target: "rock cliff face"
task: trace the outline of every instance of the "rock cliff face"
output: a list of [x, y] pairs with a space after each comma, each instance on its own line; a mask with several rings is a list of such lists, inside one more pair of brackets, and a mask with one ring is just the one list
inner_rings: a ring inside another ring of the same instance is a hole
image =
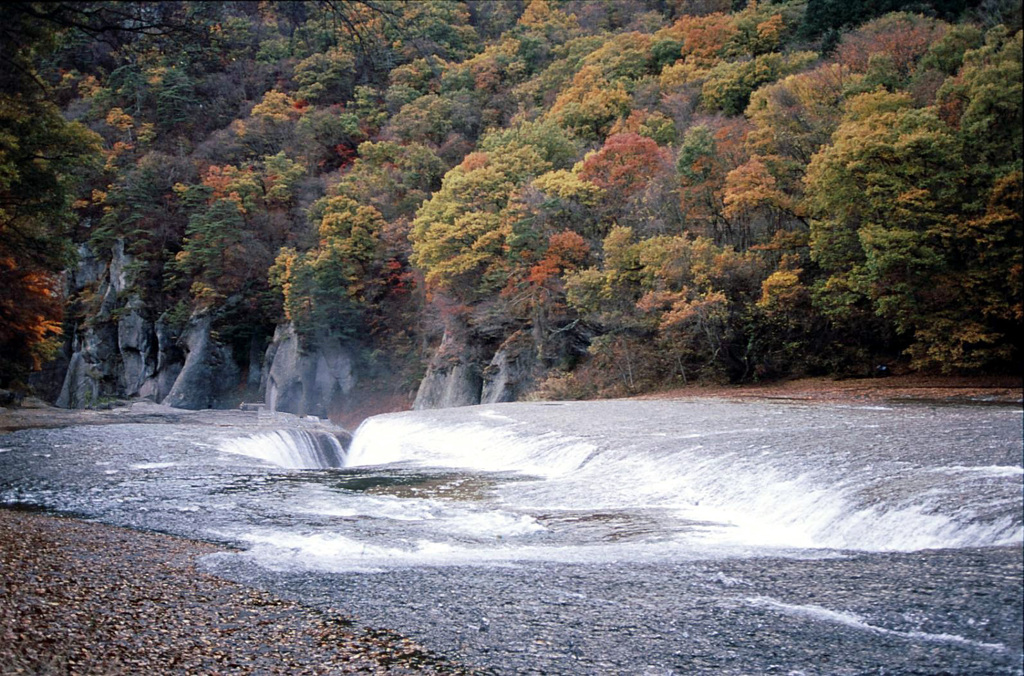
[[94, 308], [89, 317], [72, 334], [68, 366], [57, 401], [57, 406], [77, 408], [97, 405], [103, 398], [117, 396], [122, 387], [123, 362], [120, 358], [118, 320], [115, 315], [119, 308], [119, 294], [125, 291], [127, 285], [126, 268], [131, 260], [124, 253], [123, 242], [118, 241], [110, 253], [110, 260], [105, 262], [84, 244], [79, 249], [80, 264], [69, 276], [69, 291], [76, 293], [88, 291]]
[[578, 321], [555, 331], [546, 331], [531, 327], [518, 330], [503, 338], [494, 331], [487, 335], [476, 333], [465, 324], [450, 320], [420, 385], [413, 409], [417, 410], [520, 401], [536, 390], [551, 369], [562, 368], [566, 360], [579, 359], [586, 355], [592, 336], [586, 326], [578, 326]]
[[72, 330], [66, 354], [50, 368], [59, 375], [54, 385], [48, 386], [56, 405], [67, 408], [90, 408], [102, 405], [106, 399], [139, 397], [183, 409], [229, 408], [238, 405], [244, 392], [264, 394], [271, 410], [324, 417], [350, 395], [356, 383], [353, 354], [336, 339], [322, 339], [312, 351], [303, 349], [293, 328], [287, 325], [279, 327], [265, 355], [262, 341], [253, 337], [245, 369], [237, 363], [229, 347], [216, 341], [213, 316], [193, 316], [183, 329], [175, 329], [161, 319], [151, 320], [140, 297], [131, 294], [131, 281], [128, 277], [131, 261], [119, 241], [109, 253], [109, 261], [83, 245], [79, 252], [80, 263], [68, 276], [68, 295], [87, 298], [81, 322]]
[[324, 417], [332, 410], [337, 410], [356, 385], [356, 380], [353, 370], [353, 355], [335, 338], [322, 338], [316, 341], [316, 348], [309, 350], [304, 349], [292, 325], [283, 325], [278, 327], [264, 359], [266, 376], [260, 386], [269, 410]]
[[156, 369], [154, 374], [146, 380], [138, 392], [138, 396], [157, 402], [162, 402], [170, 392], [182, 369], [185, 359], [184, 354], [179, 345], [179, 332], [171, 328], [163, 320], [159, 319], [154, 323], [154, 334], [156, 338]]
[[460, 362], [450, 365], [430, 368], [419, 386], [413, 408], [415, 410], [421, 410], [465, 406], [479, 404], [481, 400], [482, 379], [477, 365]]
[[79, 249], [79, 264], [68, 275], [67, 295], [88, 297], [83, 319], [73, 330], [65, 359], [67, 364], [55, 403], [64, 408], [96, 407], [106, 399], [140, 397], [192, 409], [226, 405], [225, 395], [234, 389], [239, 376], [229, 351], [211, 341], [209, 318], [193, 320], [181, 334], [160, 320], [151, 321], [141, 297], [131, 294], [130, 266], [133, 259], [124, 252], [123, 242], [117, 241], [109, 252], [109, 261], [83, 244]]
[[528, 333], [520, 331], [508, 338], [496, 352], [483, 372], [483, 382], [480, 403], [486, 404], [516, 401], [535, 387], [540, 366], [534, 341]]
[[241, 380], [241, 372], [228, 347], [219, 344], [211, 338], [212, 317], [204, 316], [192, 319], [179, 342], [186, 353], [185, 361], [170, 391], [161, 403], [174, 407], [194, 410], [210, 408], [220, 408], [238, 404], [232, 398], [232, 393], [236, 391]]
[[424, 378], [421, 382], [413, 406], [414, 410], [445, 408], [480, 404], [483, 382], [480, 365], [481, 361], [479, 351], [468, 348], [468, 342], [461, 327], [449, 326], [444, 332], [441, 343], [434, 355]]
[[[83, 319], [71, 330], [66, 353], [50, 367], [47, 387], [59, 407], [92, 408], [114, 398], [143, 398], [182, 409], [230, 408], [258, 393], [270, 410], [323, 417], [351, 405], [357, 382], [354, 353], [337, 339], [322, 338], [304, 346], [291, 325], [279, 326], [269, 347], [264, 351], [264, 339], [254, 337], [241, 365], [229, 347], [217, 341], [214, 316], [195, 316], [182, 328], [175, 328], [160, 318], [153, 318], [141, 298], [133, 293], [129, 272], [132, 261], [120, 242], [101, 255], [82, 245], [78, 267], [69, 273], [68, 294], [84, 298]], [[535, 387], [544, 369], [534, 337], [527, 331], [518, 331], [495, 348], [495, 338], [474, 337], [466, 325], [453, 322], [447, 329], [419, 387], [413, 408], [428, 409], [516, 401]]]
[[534, 388], [543, 369], [537, 356], [537, 350], [530, 336], [523, 332], [518, 332], [509, 337], [487, 361], [488, 351], [454, 340], [447, 333], [438, 349], [419, 387], [413, 409], [420, 410], [517, 401]]
[[121, 379], [121, 386], [124, 393], [130, 396], [139, 392], [156, 371], [156, 355], [154, 349], [155, 335], [152, 323], [145, 319], [143, 315], [144, 308], [141, 299], [133, 298], [125, 307], [125, 311], [117, 324], [117, 347], [122, 360]]

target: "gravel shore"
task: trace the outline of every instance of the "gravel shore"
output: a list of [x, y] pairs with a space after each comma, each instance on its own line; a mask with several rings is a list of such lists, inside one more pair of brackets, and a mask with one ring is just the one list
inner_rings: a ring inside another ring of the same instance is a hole
[[0, 674], [203, 674], [472, 673], [390, 631], [360, 628], [340, 612], [309, 607], [203, 573], [197, 569], [196, 558], [222, 549], [210, 544], [40, 514], [0, 509]]

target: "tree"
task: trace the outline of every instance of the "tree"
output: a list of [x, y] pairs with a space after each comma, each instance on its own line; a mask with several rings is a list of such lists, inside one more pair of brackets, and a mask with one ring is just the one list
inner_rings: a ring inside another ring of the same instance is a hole
[[265, 93], [261, 101], [253, 107], [247, 121], [237, 120], [234, 126], [236, 133], [254, 156], [261, 156], [273, 153], [279, 150], [291, 136], [294, 131], [296, 122], [302, 116], [306, 106], [294, 99], [286, 93], [278, 90], [270, 90]]
[[295, 66], [293, 80], [297, 86], [295, 98], [313, 103], [337, 103], [350, 98], [354, 84], [354, 74], [355, 58], [343, 48], [339, 47], [324, 53], [316, 53], [301, 61]]
[[357, 336], [366, 329], [366, 314], [372, 302], [367, 290], [379, 267], [382, 250], [381, 234], [385, 224], [381, 214], [374, 207], [362, 206], [341, 194], [320, 199], [310, 210], [310, 221], [316, 228], [319, 239], [317, 245], [302, 254], [292, 248], [282, 248], [269, 271], [270, 286], [282, 295], [285, 317], [305, 341], [313, 341], [328, 335], [350, 338]]
[[723, 216], [735, 225], [739, 235], [739, 248], [744, 249], [759, 241], [768, 241], [782, 225], [785, 214], [792, 211], [790, 198], [780, 190], [776, 179], [769, 171], [762, 158], [754, 154], [747, 162], [732, 170], [726, 175], [723, 196]]
[[[1006, 322], [1014, 315], [1007, 302], [992, 302], [993, 289], [981, 290], [975, 281], [998, 260], [1002, 274], [1012, 279], [1020, 239], [1005, 228], [1006, 219], [1012, 218], [1016, 178], [1002, 184], [1002, 208], [990, 203], [987, 216], [975, 220], [966, 212], [959, 187], [967, 181], [961, 143], [933, 109], [913, 109], [907, 96], [878, 92], [854, 97], [830, 147], [815, 156], [808, 171], [808, 199], [812, 216], [812, 257], [830, 276], [818, 296], [845, 288], [843, 300], [821, 305], [830, 314], [852, 313], [864, 298], [878, 315], [911, 340], [909, 351], [918, 366], [937, 365], [944, 369], [978, 367], [1012, 355], [1013, 345]], [[994, 297], [1011, 298], [1020, 292], [994, 292]], [[990, 308], [979, 316], [979, 306]]]
[[687, 64], [702, 67], [712, 66], [721, 58], [733, 55], [733, 41], [738, 32], [732, 17], [723, 13], [714, 13], [706, 16], [683, 16], [674, 24], [668, 33], [682, 42], [681, 57]]
[[[945, 23], [917, 15], [899, 12], [890, 14], [865, 24], [845, 37], [836, 54], [839, 63], [855, 72], [869, 74], [866, 86], [871, 87], [887, 82], [892, 87], [901, 86], [906, 83], [918, 68], [918, 63], [929, 51], [932, 46], [944, 36], [947, 27]], [[892, 74], [880, 74], [879, 69], [889, 70]]]
[[583, 67], [573, 79], [572, 84], [559, 95], [548, 113], [548, 117], [566, 129], [570, 130], [578, 137], [589, 141], [598, 140], [606, 136], [612, 124], [620, 117], [625, 116], [628, 112], [631, 101], [625, 86], [619, 81], [609, 81], [597, 66], [589, 65]]
[[742, 120], [728, 120], [720, 123], [715, 128], [707, 124], [695, 125], [688, 130], [679, 149], [677, 164], [677, 171], [681, 182], [680, 201], [688, 229], [712, 238], [717, 243], [738, 243], [732, 222], [725, 216], [724, 194], [726, 178], [729, 172], [747, 160], [744, 143], [748, 127]]
[[983, 184], [990, 184], [992, 180], [1021, 165], [1024, 142], [1024, 115], [1019, 104], [1024, 88], [1021, 78], [1023, 33], [1019, 31], [1011, 37], [1003, 27], [996, 27], [986, 35], [986, 45], [965, 53], [963, 67], [959, 73], [945, 83], [938, 93], [938, 102], [944, 119], [958, 129], [964, 144], [965, 159], [971, 163]]
[[37, 72], [37, 63], [54, 48], [60, 22], [76, 22], [73, 7], [48, 7], [20, 3], [0, 9], [0, 115], [0, 328], [0, 386], [22, 378], [28, 368], [37, 367], [53, 350], [63, 314], [58, 273], [74, 259], [68, 232], [76, 188], [97, 159], [101, 139], [80, 123], [67, 121], [50, 97], [50, 89]]
[[627, 391], [649, 388], [654, 385], [694, 377], [717, 379], [724, 377], [745, 378], [752, 370], [746, 332], [746, 312], [758, 296], [764, 275], [762, 265], [752, 253], [740, 254], [728, 247], [720, 248], [706, 238], [691, 239], [685, 236], [659, 236], [638, 240], [631, 228], [613, 227], [603, 242], [603, 264], [568, 274], [565, 284], [568, 302], [585, 320], [600, 328], [604, 336], [592, 344], [590, 352], [597, 365], [619, 375], [620, 384]]
[[[200, 208], [196, 209], [189, 219], [182, 250], [176, 256], [173, 267], [178, 279], [187, 282], [193, 308], [197, 310], [209, 310], [218, 306], [228, 297], [241, 291], [246, 281], [258, 273], [263, 256], [253, 256], [251, 248], [261, 244], [255, 238], [247, 237], [242, 205], [238, 200], [227, 197], [213, 198], [213, 191], [207, 188], [208, 201]], [[188, 201], [200, 200], [201, 188], [192, 187], [182, 191]]]
[[747, 107], [752, 93], [762, 85], [773, 82], [781, 77], [802, 70], [818, 59], [814, 52], [795, 52], [785, 56], [776, 53], [759, 55], [750, 60], [744, 61], [722, 62], [711, 68], [707, 73], [701, 89], [701, 104], [708, 111], [720, 110], [729, 115], [740, 115]]
[[837, 64], [826, 64], [809, 71], [789, 76], [775, 83], [764, 86], [753, 93], [746, 113], [753, 126], [748, 138], [750, 150], [766, 159], [767, 164], [790, 195], [798, 195], [803, 191], [802, 180], [806, 166], [822, 146], [828, 142], [842, 118], [845, 86], [849, 72]]
[[346, 110], [335, 104], [326, 108], [314, 107], [306, 109], [294, 128], [300, 146], [304, 151], [307, 166], [311, 171], [318, 169], [324, 171], [346, 165], [354, 159], [358, 145], [367, 139], [367, 133], [357, 114]]
[[440, 185], [446, 169], [444, 162], [429, 148], [421, 144], [400, 145], [396, 143], [383, 141], [379, 142], [364, 142], [358, 146], [358, 156], [338, 185], [338, 192], [347, 196], [361, 204], [374, 206], [388, 222], [401, 218], [411, 219], [417, 209]]
[[386, 127], [386, 134], [396, 140], [408, 143], [427, 141], [440, 146], [452, 129], [452, 101], [434, 94], [429, 94], [419, 97], [403, 106], [399, 112], [393, 116]]
[[465, 302], [473, 302], [502, 288], [505, 282], [504, 244], [507, 236], [500, 215], [514, 191], [527, 180], [549, 169], [550, 165], [531, 147], [513, 147], [501, 152], [472, 154], [446, 175], [440, 190], [418, 211], [410, 236], [413, 246], [413, 263], [425, 271], [427, 284]]
[[584, 158], [579, 174], [580, 179], [589, 181], [603, 190], [612, 205], [624, 205], [639, 191], [644, 189], [652, 178], [665, 171], [669, 164], [670, 156], [666, 149], [662, 148], [653, 140], [633, 133], [611, 135], [605, 142], [601, 149], [589, 154]]
[[[808, 0], [801, 29], [806, 36], [813, 37], [845, 29], [881, 16], [887, 13], [900, 11], [906, 7], [907, 3], [897, 0]], [[976, 3], [969, 0], [928, 0], [917, 3], [919, 10], [927, 10], [929, 14], [935, 13], [941, 18], [951, 21], [955, 19], [966, 9]]]
[[263, 158], [263, 163], [261, 179], [263, 186], [263, 198], [270, 207], [291, 205], [294, 201], [298, 183], [306, 174], [302, 166], [292, 160], [282, 151], [274, 155]]
[[102, 215], [89, 231], [89, 244], [94, 252], [109, 251], [120, 238], [124, 243], [125, 251], [134, 258], [132, 288], [157, 313], [165, 306], [164, 277], [168, 265], [180, 249], [188, 218], [175, 196], [174, 185], [197, 180], [194, 167], [184, 159], [153, 150], [139, 158], [134, 165], [122, 171], [106, 189], [94, 191], [92, 202], [102, 209]]
[[567, 169], [572, 167], [581, 153], [580, 146], [566, 131], [551, 121], [524, 121], [505, 129], [492, 130], [479, 141], [479, 150], [488, 153], [527, 147], [534, 149], [544, 161], [550, 163], [553, 169]]
[[[571, 230], [584, 236], [589, 241], [596, 245], [607, 233], [608, 223], [601, 219], [600, 209], [605, 203], [606, 192], [592, 182], [582, 179], [579, 174], [563, 170], [558, 170], [541, 175], [531, 183], [531, 188], [537, 192], [535, 203], [525, 206], [520, 223], [529, 223], [529, 232]], [[512, 237], [518, 236], [518, 232], [514, 227]]]
[[410, 3], [404, 7], [395, 21], [386, 23], [383, 31], [392, 41], [392, 48], [405, 59], [436, 55], [451, 61], [463, 61], [479, 49], [479, 38], [475, 29], [469, 23], [469, 16], [464, 3], [451, 0], [442, 0], [438, 2], [422, 3]]

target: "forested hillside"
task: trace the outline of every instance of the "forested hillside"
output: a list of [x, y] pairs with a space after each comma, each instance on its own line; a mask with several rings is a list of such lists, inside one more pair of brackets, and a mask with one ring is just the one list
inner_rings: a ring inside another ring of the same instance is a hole
[[[929, 372], [1021, 372], [1022, 284], [1022, 41], [1020, 4], [1008, 1], [668, 0], [328, 0], [307, 2], [4, 3], [0, 16], [0, 387], [36, 390], [68, 406], [94, 405], [112, 397], [144, 396], [181, 406], [231, 405], [266, 397], [283, 409], [305, 412], [352, 407], [361, 396], [395, 407], [417, 392], [419, 408], [540, 397], [572, 398], [619, 395], [696, 382], [748, 382], [804, 374], [866, 375], [880, 365]], [[194, 395], [199, 381], [214, 381], [215, 391]]]

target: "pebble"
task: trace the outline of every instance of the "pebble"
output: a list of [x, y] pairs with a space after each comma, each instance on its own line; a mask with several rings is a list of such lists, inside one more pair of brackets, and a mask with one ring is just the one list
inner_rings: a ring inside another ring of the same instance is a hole
[[212, 545], [154, 533], [142, 532], [40, 514], [0, 509], [0, 675], [17, 674], [328, 674], [351, 673], [392, 674], [472, 674], [478, 672], [448, 660], [391, 631], [359, 627], [341, 611], [310, 607], [204, 573], [196, 568], [197, 557], [223, 550]]

